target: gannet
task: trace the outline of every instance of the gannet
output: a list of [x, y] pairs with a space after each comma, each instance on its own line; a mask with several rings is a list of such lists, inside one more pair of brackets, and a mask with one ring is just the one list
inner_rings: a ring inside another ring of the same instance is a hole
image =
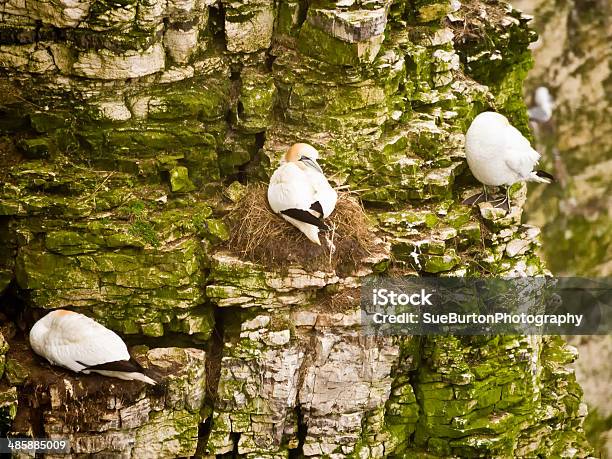
[[320, 245], [319, 230], [328, 231], [328, 227], [323, 220], [333, 212], [337, 201], [337, 192], [330, 186], [317, 161], [319, 152], [312, 146], [305, 143], [296, 143], [287, 151], [281, 164], [275, 171], [272, 176], [269, 184], [267, 196], [271, 209], [304, 233], [310, 241]]
[[66, 310], [56, 310], [49, 313], [35, 323], [29, 334], [30, 344], [35, 353], [43, 357], [52, 364], [64, 367], [78, 373], [88, 374], [92, 372], [125, 380], [138, 380], [155, 386], [156, 381], [145, 375], [143, 367], [131, 357], [123, 340], [115, 333], [85, 315]]
[[472, 205], [487, 199], [486, 186], [498, 186], [505, 187], [505, 197], [494, 203], [496, 207], [503, 207], [509, 210], [510, 204], [508, 191], [510, 186], [517, 182], [530, 181], [545, 183], [551, 183], [554, 179], [549, 173], [533, 170], [540, 158], [539, 153], [532, 148], [529, 142], [503, 115], [493, 112], [485, 112], [478, 115], [471, 124], [466, 134], [465, 145], [466, 156], [469, 167], [474, 177], [484, 185], [484, 193], [473, 196], [465, 200], [464, 204]]
[[541, 86], [536, 89], [534, 96], [534, 105], [528, 109], [528, 114], [530, 119], [538, 123], [546, 123], [551, 119], [554, 108], [554, 100], [547, 87]]

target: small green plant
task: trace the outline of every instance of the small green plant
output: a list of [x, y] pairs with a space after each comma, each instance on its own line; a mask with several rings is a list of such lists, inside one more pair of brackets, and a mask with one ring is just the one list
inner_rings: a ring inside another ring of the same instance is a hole
[[156, 248], [160, 246], [160, 242], [153, 225], [147, 218], [147, 211], [145, 202], [141, 200], [132, 200], [126, 206], [126, 210], [132, 223], [128, 231], [132, 235], [141, 238], [143, 241]]
[[156, 248], [160, 246], [160, 242], [157, 236], [157, 234], [153, 226], [150, 222], [144, 221], [140, 219], [136, 219], [133, 223], [128, 230], [130, 234], [140, 238], [152, 246]]
[[201, 237], [205, 237], [208, 231], [206, 219], [205, 215], [201, 213], [198, 213], [194, 215], [193, 214], [192, 221], [197, 234]]
[[140, 216], [145, 213], [146, 207], [144, 202], [140, 200], [136, 200], [129, 202], [127, 205], [127, 210], [130, 215], [134, 218], [136, 218]]

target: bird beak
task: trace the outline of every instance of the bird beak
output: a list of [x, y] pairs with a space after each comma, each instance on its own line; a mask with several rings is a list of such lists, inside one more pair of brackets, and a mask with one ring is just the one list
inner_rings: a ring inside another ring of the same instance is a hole
[[303, 156], [298, 160], [301, 161], [308, 166], [315, 169], [316, 170], [322, 174], [324, 173], [316, 161], [309, 158], [305, 156]]

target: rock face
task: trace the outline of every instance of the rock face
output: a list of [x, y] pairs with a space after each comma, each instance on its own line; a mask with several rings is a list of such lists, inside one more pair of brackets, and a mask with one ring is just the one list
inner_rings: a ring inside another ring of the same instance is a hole
[[552, 249], [543, 251], [554, 273], [572, 275], [609, 276], [612, 272], [612, 261], [609, 255], [612, 242], [612, 221], [609, 216], [612, 203], [609, 177], [612, 170], [612, 124], [610, 116], [612, 110], [611, 69], [609, 64], [612, 56], [608, 40], [612, 31], [612, 4], [603, 1], [583, 2], [573, 1], [551, 2], [543, 0], [525, 3], [536, 15], [536, 24], [540, 37], [534, 49], [536, 64], [529, 77], [527, 91], [530, 95], [539, 86], [547, 86], [555, 99], [555, 110], [550, 125], [541, 127], [536, 134], [540, 149], [560, 182], [554, 189], [536, 189], [537, 199], [529, 208], [530, 219], [542, 226], [545, 241], [557, 241]]
[[[18, 412], [11, 429], [14, 434], [21, 436], [40, 435], [70, 440], [72, 454], [114, 454], [121, 457], [171, 457], [188, 456], [195, 453], [197, 445], [197, 432], [200, 416], [199, 411], [205, 395], [205, 352], [197, 349], [157, 348], [145, 353], [148, 368], [156, 370], [157, 374], [165, 378], [165, 388], [144, 388], [143, 384], [89, 376], [77, 378], [57, 371], [36, 360], [24, 344], [15, 342], [9, 353], [9, 357], [22, 366], [27, 374], [19, 381], [14, 381], [21, 395]], [[44, 426], [42, 431], [38, 430], [40, 425]]]
[[[477, 112], [496, 108], [528, 135], [521, 85], [532, 60], [527, 45], [536, 38], [521, 13], [501, 3], [429, 1], [183, 1], [163, 2], [5, 2], [1, 19], [0, 63], [2, 67], [0, 170], [0, 287], [5, 339], [0, 347], [4, 371], [0, 402], [2, 429], [23, 435], [70, 437], [73, 455], [100, 453], [130, 457], [210, 456], [230, 453], [252, 458], [309, 457], [480, 457], [587, 456], [590, 449], [583, 438], [581, 392], [568, 365], [577, 355], [559, 339], [547, 337], [364, 337], [359, 329], [360, 280], [371, 272], [428, 275], [538, 275], [546, 272], [538, 256], [539, 228], [520, 223], [526, 188], [513, 186], [511, 213], [485, 205], [473, 210], [458, 204], [475, 187], [464, 164], [463, 131]], [[297, 265], [274, 267], [248, 260], [224, 243], [232, 230], [223, 218], [244, 181], [266, 180], [288, 145], [306, 140], [319, 149], [323, 167], [336, 185], [345, 185], [359, 195], [385, 248], [348, 273], [323, 266], [313, 271]], [[139, 345], [132, 350], [167, 381], [160, 391], [121, 381], [77, 376], [46, 367], [31, 355], [24, 338], [33, 317], [57, 307], [69, 307], [89, 315]]]
[[[526, 82], [526, 93], [529, 101], [536, 88], [543, 85], [549, 88], [555, 99], [555, 110], [550, 124], [539, 128], [535, 133], [538, 145], [548, 165], [559, 179], [559, 185], [552, 189], [537, 188], [533, 190], [536, 197], [528, 208], [528, 220], [543, 227], [544, 248], [543, 253], [550, 267], [557, 274], [599, 276], [610, 276], [612, 269], [610, 254], [612, 223], [610, 216], [612, 201], [609, 176], [612, 172], [612, 99], [609, 37], [612, 32], [612, 5], [608, 2], [588, 2], [566, 1], [561, 2], [524, 0], [516, 4], [536, 15], [534, 25], [540, 37], [534, 49], [535, 65]], [[612, 336], [596, 337], [577, 337], [573, 340], [581, 352], [576, 367], [577, 376], [585, 391], [585, 400], [589, 406], [589, 438], [602, 456], [612, 456], [612, 403], [606, 389], [599, 387], [611, 372], [611, 364], [603, 357], [612, 346]]]

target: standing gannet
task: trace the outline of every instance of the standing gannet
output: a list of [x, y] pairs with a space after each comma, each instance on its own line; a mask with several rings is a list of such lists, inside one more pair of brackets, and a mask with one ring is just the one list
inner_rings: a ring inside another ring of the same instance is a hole
[[528, 109], [528, 113], [530, 120], [540, 123], [547, 123], [552, 117], [555, 104], [554, 100], [548, 88], [544, 86], [541, 86], [536, 89], [534, 96], [534, 105]]
[[125, 344], [119, 336], [87, 316], [67, 310], [54, 310], [36, 322], [30, 331], [29, 338], [30, 344], [35, 353], [45, 358], [52, 364], [67, 368], [75, 372], [87, 374], [94, 372], [107, 376], [119, 378], [125, 380], [138, 380], [154, 386], [157, 382], [145, 375], [143, 367], [131, 357]]
[[478, 115], [471, 124], [466, 134], [465, 145], [466, 156], [469, 167], [474, 177], [484, 185], [484, 192], [466, 199], [463, 204], [473, 205], [488, 199], [487, 195], [486, 186], [505, 186], [505, 198], [494, 202], [496, 207], [510, 208], [509, 187], [515, 183], [525, 181], [531, 181], [543, 183], [551, 183], [554, 179], [551, 175], [543, 171], [533, 170], [540, 158], [539, 153], [532, 148], [529, 142], [503, 115], [493, 112], [485, 112]]
[[318, 231], [329, 229], [322, 219], [328, 217], [334, 210], [337, 200], [337, 193], [330, 185], [317, 162], [318, 152], [313, 146], [303, 143], [296, 143], [288, 150], [281, 164], [272, 175], [268, 189], [268, 199], [271, 209], [300, 230], [313, 242], [320, 245]]

